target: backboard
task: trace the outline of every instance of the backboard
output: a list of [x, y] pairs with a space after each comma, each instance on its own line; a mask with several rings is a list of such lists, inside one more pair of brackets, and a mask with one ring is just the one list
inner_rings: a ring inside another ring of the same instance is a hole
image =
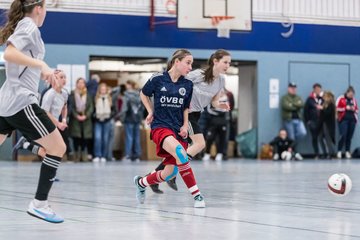
[[238, 31], [252, 31], [252, 0], [177, 0], [177, 22], [178, 28], [191, 29], [216, 29], [217, 27], [213, 25], [212, 21], [212, 17], [218, 16], [231, 17], [235, 18], [225, 20], [227, 24], [231, 30]]

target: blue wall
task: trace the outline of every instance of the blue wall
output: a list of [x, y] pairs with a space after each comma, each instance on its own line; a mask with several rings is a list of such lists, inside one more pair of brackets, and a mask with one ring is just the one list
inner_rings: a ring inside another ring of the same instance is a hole
[[[285, 52], [322, 53], [341, 54], [360, 54], [360, 28], [356, 27], [348, 27], [302, 24], [295, 24], [295, 30], [292, 36], [288, 39], [282, 38], [281, 33], [288, 31], [280, 23], [260, 22], [253, 22], [253, 30], [250, 32], [241, 32], [231, 33], [231, 39], [217, 38], [215, 30], [209, 31], [200, 31], [178, 30], [175, 24], [171, 25], [157, 25], [154, 31], [150, 31], [149, 24], [149, 17], [143, 16], [130, 16], [122, 15], [48, 12], [45, 23], [41, 30], [45, 42], [53, 44], [68, 44], [114, 46], [160, 47], [165, 48], [179, 48], [210, 49], [225, 48], [231, 50], [239, 50]], [[174, 18], [157, 18], [157, 21], [168, 20], [174, 20]], [[0, 16], [0, 23], [4, 20], [2, 13]], [[0, 8], [0, 13], [4, 12]]]
[[[149, 26], [149, 17], [99, 14], [87, 14], [71, 13], [49, 12], [42, 30], [45, 42], [50, 43], [93, 45], [122, 46], [155, 47], [210, 49], [224, 48], [232, 50], [272, 51], [289, 52], [324, 53], [349, 54], [360, 54], [360, 28], [356, 27], [349, 27], [327, 26], [303, 24], [296, 24], [294, 33], [291, 38], [286, 39], [281, 36], [281, 32], [288, 31], [279, 23], [253, 22], [253, 31], [248, 33], [232, 33], [230, 39], [216, 38], [216, 31], [200, 31], [178, 30], [176, 25], [166, 25], [156, 26], [155, 31], [150, 31]], [[157, 21], [166, 20], [170, 20], [167, 18], [157, 18]]]
[[[54, 67], [58, 64], [87, 64], [91, 55], [112, 56], [167, 57], [177, 48], [189, 48], [196, 58], [207, 58], [214, 49], [223, 48], [231, 50], [233, 59], [257, 61], [258, 65], [258, 143], [269, 141], [277, 132], [281, 125], [280, 113], [279, 109], [269, 109], [269, 78], [280, 78], [280, 92], [286, 93], [288, 80], [297, 81], [300, 95], [305, 99], [308, 95], [314, 82], [322, 82], [324, 89], [331, 89], [337, 94], [342, 93], [350, 82], [356, 89], [360, 89], [360, 56], [360, 28], [298, 24], [295, 25], [295, 32], [291, 38], [287, 39], [281, 37], [281, 32], [287, 31], [278, 23], [272, 23], [254, 22], [252, 32], [246, 33], [232, 33], [230, 39], [224, 39], [216, 38], [216, 31], [198, 31], [178, 30], [175, 25], [168, 25], [156, 26], [154, 33], [149, 30], [149, 17], [94, 14], [62, 13], [49, 12], [45, 23], [41, 30], [47, 49], [46, 61]], [[360, 139], [359, 128], [355, 134], [355, 145], [360, 145]], [[305, 152], [312, 152], [308, 145], [301, 146]], [[165, 18], [157, 18], [161, 20]]]

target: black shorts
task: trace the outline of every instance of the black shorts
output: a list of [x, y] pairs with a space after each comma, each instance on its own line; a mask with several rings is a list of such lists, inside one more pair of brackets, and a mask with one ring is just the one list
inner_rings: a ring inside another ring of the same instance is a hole
[[56, 127], [50, 119], [45, 111], [36, 104], [31, 104], [26, 107], [22, 110], [12, 116], [6, 117], [0, 117], [0, 134], [11, 135], [12, 131], [18, 130], [29, 140], [35, 140], [39, 139], [48, 135], [55, 130]]
[[201, 115], [201, 112], [190, 112], [188, 118], [189, 116], [189, 135], [201, 134], [203, 133], [198, 123], [199, 120]]

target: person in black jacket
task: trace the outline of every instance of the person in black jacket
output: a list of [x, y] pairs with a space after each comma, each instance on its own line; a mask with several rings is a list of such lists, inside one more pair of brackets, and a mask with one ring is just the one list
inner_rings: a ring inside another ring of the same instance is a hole
[[[320, 126], [320, 113], [323, 108], [322, 103], [323, 105], [322, 92], [322, 88], [320, 84], [317, 83], [313, 85], [313, 90], [308, 98], [307, 98], [304, 109], [304, 119], [307, 126], [311, 134], [312, 140], [312, 144], [314, 151], [315, 155], [315, 159], [319, 157], [319, 144], [318, 146], [319, 135], [322, 135], [322, 130]], [[321, 146], [323, 150], [323, 153], [326, 154], [326, 150], [323, 141], [321, 141]]]
[[270, 143], [270, 144], [273, 148], [273, 160], [290, 160], [293, 158], [298, 159], [296, 160], [300, 160], [303, 159], [296, 156], [296, 155], [300, 153], [296, 153], [294, 149], [295, 143], [292, 139], [289, 138], [285, 129], [281, 129], [278, 136], [273, 139]]
[[323, 108], [320, 113], [320, 128], [322, 129], [326, 145], [327, 153], [326, 159], [327, 158], [331, 158], [336, 153], [335, 144], [336, 144], [335, 139], [336, 117], [336, 111], [335, 100], [334, 96], [331, 92], [327, 91], [325, 91], [323, 95]]

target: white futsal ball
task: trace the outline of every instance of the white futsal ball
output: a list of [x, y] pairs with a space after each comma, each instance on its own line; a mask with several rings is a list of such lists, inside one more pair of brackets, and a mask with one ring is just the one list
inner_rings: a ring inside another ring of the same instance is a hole
[[292, 153], [287, 151], [283, 151], [281, 154], [281, 159], [284, 160], [288, 161], [291, 160], [292, 156]]
[[341, 174], [333, 174], [328, 180], [328, 188], [331, 193], [337, 196], [344, 196], [348, 194], [351, 190], [352, 186], [352, 182], [350, 178], [345, 174], [339, 173]]

